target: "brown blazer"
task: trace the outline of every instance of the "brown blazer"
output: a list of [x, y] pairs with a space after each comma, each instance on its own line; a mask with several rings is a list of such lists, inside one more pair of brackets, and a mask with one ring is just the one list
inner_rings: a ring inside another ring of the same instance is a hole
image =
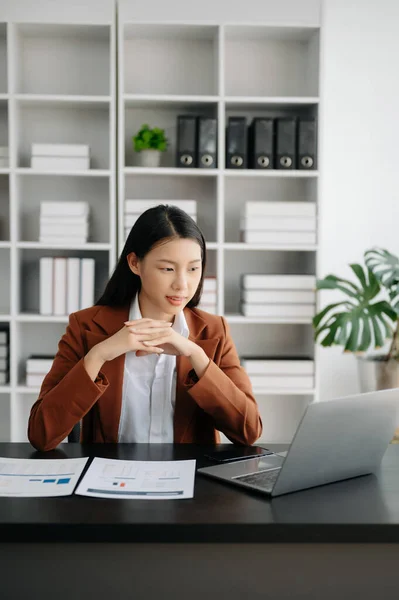
[[[129, 307], [95, 306], [70, 315], [67, 330], [59, 342], [58, 351], [50, 371], [44, 379], [38, 399], [32, 407], [28, 427], [28, 437], [34, 447], [43, 451], [52, 449], [65, 439], [75, 425], [82, 419], [81, 438], [82, 443], [118, 442], [118, 432], [121, 409], [125, 354], [104, 364], [95, 382], [91, 380], [83, 365], [83, 358], [91, 348], [120, 329], [128, 318]], [[190, 333], [189, 338], [201, 347], [211, 360], [205, 372], [197, 382], [188, 357], [177, 357], [176, 399], [174, 417], [174, 443], [186, 443], [211, 444], [220, 442], [219, 430], [223, 432], [233, 443], [252, 445], [262, 434], [262, 423], [249, 379], [240, 362], [225, 319], [197, 309], [184, 308], [184, 313]]]

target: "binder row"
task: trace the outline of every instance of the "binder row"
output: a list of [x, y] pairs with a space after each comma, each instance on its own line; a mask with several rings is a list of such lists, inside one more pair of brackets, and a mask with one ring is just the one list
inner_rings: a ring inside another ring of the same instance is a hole
[[311, 170], [316, 168], [316, 154], [317, 128], [316, 119], [299, 117], [279, 118], [261, 117], [253, 119], [248, 128], [246, 117], [229, 117], [226, 134], [226, 169], [249, 169]]
[[9, 380], [9, 330], [1, 328], [0, 331], [0, 385], [6, 384]]
[[[249, 169], [314, 170], [317, 164], [317, 123], [315, 118], [294, 116], [281, 118], [263, 117], [254, 118], [248, 127], [246, 117], [228, 117], [226, 132], [226, 169]], [[217, 119], [192, 115], [178, 115], [177, 122], [176, 166], [180, 168], [217, 168], [217, 129]]]

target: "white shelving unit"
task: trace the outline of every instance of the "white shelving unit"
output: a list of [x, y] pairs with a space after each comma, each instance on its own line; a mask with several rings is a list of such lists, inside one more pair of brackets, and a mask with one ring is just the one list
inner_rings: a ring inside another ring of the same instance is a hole
[[[53, 3], [43, 6], [21, 1], [0, 9], [0, 145], [10, 145], [10, 169], [0, 169], [0, 269], [2, 285], [0, 292], [0, 323], [10, 328], [10, 384], [0, 387], [0, 441], [25, 441], [28, 417], [31, 405], [37, 399], [38, 389], [25, 387], [25, 362], [30, 354], [55, 354], [68, 320], [67, 316], [43, 316], [39, 314], [39, 259], [44, 256], [63, 256], [92, 257], [96, 259], [96, 295], [100, 293], [115, 264], [117, 250], [116, 235], [116, 42], [115, 3], [111, 0], [87, 0], [83, 6]], [[39, 242], [39, 213], [41, 200], [54, 201], [87, 201], [90, 206], [90, 241], [85, 245], [43, 244]], [[30, 168], [30, 151], [32, 142], [89, 144], [91, 152], [90, 171], [54, 171], [34, 170]]]
[[[197, 221], [208, 242], [208, 275], [216, 275], [218, 283], [218, 312], [227, 318], [240, 355], [280, 355], [315, 356], [311, 319], [281, 319], [247, 318], [239, 313], [239, 278], [243, 273], [316, 274], [318, 244], [304, 246], [252, 245], [240, 243], [240, 212], [246, 200], [299, 200], [318, 203], [318, 171], [287, 171], [231, 170], [225, 168], [225, 126], [229, 116], [245, 116], [248, 122], [255, 116], [319, 115], [319, 55], [320, 23], [291, 22], [244, 24], [183, 22], [139, 22], [129, 2], [120, 0], [118, 14], [118, 252], [124, 245], [123, 215], [125, 199], [197, 200]], [[216, 169], [176, 169], [176, 117], [180, 114], [210, 115], [218, 118], [218, 163]], [[272, 442], [289, 442], [307, 404], [317, 398], [317, 384], [315, 389], [286, 391], [267, 389], [254, 390], [265, 425], [262, 439]], [[143, 123], [165, 128], [169, 146], [158, 169], [138, 167], [132, 145], [132, 137]]]

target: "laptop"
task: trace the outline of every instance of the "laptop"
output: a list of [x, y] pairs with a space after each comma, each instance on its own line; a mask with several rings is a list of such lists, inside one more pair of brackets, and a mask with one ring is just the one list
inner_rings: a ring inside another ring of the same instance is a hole
[[207, 467], [197, 469], [198, 473], [248, 489], [259, 491], [272, 497], [376, 472], [399, 421], [399, 388], [342, 397], [329, 401], [317, 402], [309, 404], [300, 422], [286, 456], [275, 454]]

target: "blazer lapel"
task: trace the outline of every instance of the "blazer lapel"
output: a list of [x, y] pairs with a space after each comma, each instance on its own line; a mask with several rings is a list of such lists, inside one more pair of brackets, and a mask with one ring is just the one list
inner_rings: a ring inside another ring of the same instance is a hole
[[[177, 379], [176, 390], [176, 399], [174, 417], [174, 442], [179, 443], [183, 442], [187, 430], [195, 415], [197, 404], [186, 391], [185, 385], [192, 367], [190, 360], [184, 356], [178, 356], [176, 360]], [[194, 342], [203, 349], [208, 357], [213, 361], [220, 338], [202, 339], [198, 339], [203, 333], [207, 323], [200, 316], [189, 309], [185, 309], [184, 313], [190, 332], [189, 339]]]
[[[99, 399], [96, 405], [105, 442], [117, 443], [118, 439], [118, 433], [122, 401], [122, 392], [125, 358], [125, 353], [111, 361], [106, 362], [100, 370], [108, 379], [108, 381], [113, 383], [109, 392], [107, 390]], [[102, 306], [93, 318], [93, 320], [101, 329], [98, 331], [87, 331], [86, 336], [87, 338], [88, 350], [100, 342], [106, 339], [118, 331], [123, 327], [124, 322], [128, 320], [129, 312], [129, 307], [118, 307], [114, 308]]]

